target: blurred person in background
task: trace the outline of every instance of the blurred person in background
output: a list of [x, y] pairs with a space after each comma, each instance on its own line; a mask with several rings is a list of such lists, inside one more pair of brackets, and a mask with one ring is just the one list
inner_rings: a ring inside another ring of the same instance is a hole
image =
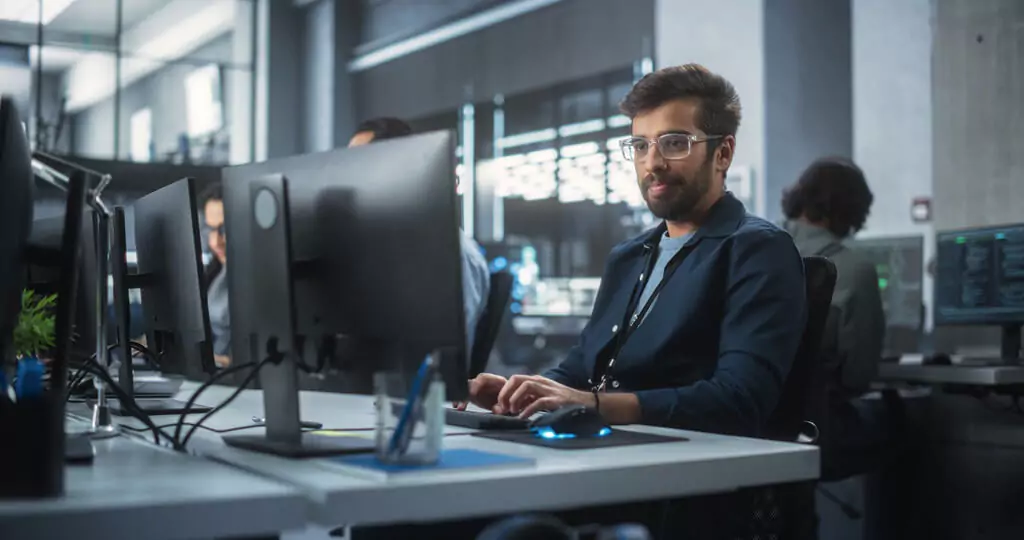
[[231, 360], [231, 342], [227, 271], [226, 270], [226, 240], [224, 232], [224, 209], [222, 187], [219, 182], [207, 187], [200, 195], [200, 207], [202, 211], [202, 228], [205, 233], [207, 244], [212, 256], [204, 271], [204, 284], [207, 289], [207, 304], [211, 328], [215, 361], [219, 368], [229, 367]]
[[838, 347], [843, 362], [841, 380], [842, 390], [850, 397], [863, 394], [876, 375], [881, 358], [885, 331], [885, 319], [875, 266], [864, 254], [844, 243], [864, 227], [873, 201], [873, 195], [860, 168], [851, 161], [840, 158], [825, 158], [812, 163], [793, 186], [786, 191], [782, 200], [782, 207], [786, 220], [783, 226], [792, 236], [802, 256], [821, 256], [830, 259], [837, 268], [837, 280], [832, 303], [840, 312]]
[[[463, 294], [467, 341], [466, 355], [469, 355], [472, 350], [477, 325], [486, 305], [490, 284], [490, 274], [486, 261], [478, 244], [460, 229]], [[348, 143], [348, 147], [356, 147], [378, 141], [412, 135], [413, 129], [405, 122], [396, 118], [374, 118], [360, 124]]]
[[786, 218], [784, 228], [789, 231], [802, 255], [827, 257], [836, 265], [837, 276], [829, 322], [822, 346], [821, 365], [823, 390], [827, 396], [827, 423], [819, 444], [822, 450], [822, 479], [836, 480], [876, 470], [895, 454], [904, 413], [902, 402], [896, 393], [882, 393], [882, 399], [861, 399], [876, 376], [883, 351], [886, 323], [876, 268], [870, 259], [855, 247], [845, 243], [864, 227], [873, 201], [873, 195], [860, 168], [849, 160], [842, 158], [824, 158], [813, 162], [784, 194], [781, 207]]

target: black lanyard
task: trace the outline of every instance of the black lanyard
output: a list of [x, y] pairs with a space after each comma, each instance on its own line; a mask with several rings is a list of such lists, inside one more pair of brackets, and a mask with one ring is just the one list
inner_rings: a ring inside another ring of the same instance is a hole
[[686, 245], [672, 257], [666, 266], [663, 276], [639, 311], [636, 309], [645, 286], [645, 281], [649, 279], [657, 260], [657, 247], [645, 243], [644, 247], [647, 253], [643, 272], [632, 290], [625, 314], [613, 348], [597, 384], [592, 389], [596, 391], [603, 391], [608, 379], [608, 375], [618, 356], [628, 340], [643, 321], [664, 287], [677, 269], [693, 249], [693, 245]]

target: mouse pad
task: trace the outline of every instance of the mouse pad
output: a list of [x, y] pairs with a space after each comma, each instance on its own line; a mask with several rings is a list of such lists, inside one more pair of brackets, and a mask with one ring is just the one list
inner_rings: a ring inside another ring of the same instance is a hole
[[550, 448], [571, 450], [605, 448], [656, 443], [688, 441], [685, 437], [670, 436], [613, 429], [610, 434], [602, 437], [566, 439], [544, 439], [529, 431], [495, 432], [486, 432], [474, 433], [473, 436], [510, 442]]

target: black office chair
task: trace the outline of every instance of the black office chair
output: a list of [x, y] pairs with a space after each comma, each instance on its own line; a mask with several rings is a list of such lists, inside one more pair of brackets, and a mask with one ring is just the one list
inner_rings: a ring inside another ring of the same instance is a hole
[[802, 339], [789, 374], [784, 383], [780, 399], [766, 426], [765, 438], [788, 442], [800, 441], [803, 434], [807, 443], [816, 441], [823, 426], [818, 425], [820, 417], [818, 413], [826, 410], [827, 392], [817, 384], [822, 376], [821, 361], [822, 341], [829, 319], [831, 303], [837, 277], [836, 266], [825, 257], [804, 257], [807, 305], [807, 321]]
[[472, 378], [486, 370], [488, 361], [510, 301], [514, 278], [508, 271], [500, 271], [490, 274], [490, 290], [485, 308], [476, 326], [474, 340], [469, 363], [469, 377]]

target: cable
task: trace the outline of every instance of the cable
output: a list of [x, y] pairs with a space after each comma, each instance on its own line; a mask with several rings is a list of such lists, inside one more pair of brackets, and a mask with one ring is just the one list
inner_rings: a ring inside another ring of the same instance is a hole
[[[254, 362], [229, 367], [220, 371], [214, 375], [199, 387], [188, 400], [178, 420], [173, 439], [176, 449], [183, 450], [183, 447], [179, 443], [183, 425], [187, 416], [190, 412], [198, 397], [200, 395], [213, 384], [219, 380], [229, 375], [245, 369], [255, 368], [262, 365]], [[239, 389], [244, 389], [246, 385], [239, 385]], [[269, 361], [269, 358], [263, 362]]]
[[185, 450], [189, 441], [192, 436], [203, 423], [214, 414], [228, 405], [241, 394], [258, 374], [263, 367], [276, 359], [272, 356], [265, 359], [255, 366], [245, 379], [231, 395], [220, 404], [206, 413], [188, 432], [185, 436], [180, 445], [182, 450]]
[[148, 415], [140, 408], [132, 397], [128, 396], [126, 392], [114, 381], [107, 371], [96, 363], [95, 360], [90, 359], [90, 361], [87, 365], [92, 374], [101, 378], [106, 385], [117, 395], [121, 407], [126, 410], [133, 416], [142, 421], [153, 434], [155, 444], [161, 445], [161, 436], [172, 441], [174, 440], [165, 432], [154, 424]]
[[[227, 433], [263, 427], [263, 425], [254, 423], [228, 428], [220, 429], [199, 425], [193, 422], [187, 422], [183, 425], [190, 426], [196, 426], [202, 429], [216, 433]], [[121, 427], [124, 429], [135, 432], [144, 432], [149, 431], [149, 428], [144, 428], [122, 425]], [[174, 422], [157, 426], [161, 430], [175, 427], [178, 423]]]

